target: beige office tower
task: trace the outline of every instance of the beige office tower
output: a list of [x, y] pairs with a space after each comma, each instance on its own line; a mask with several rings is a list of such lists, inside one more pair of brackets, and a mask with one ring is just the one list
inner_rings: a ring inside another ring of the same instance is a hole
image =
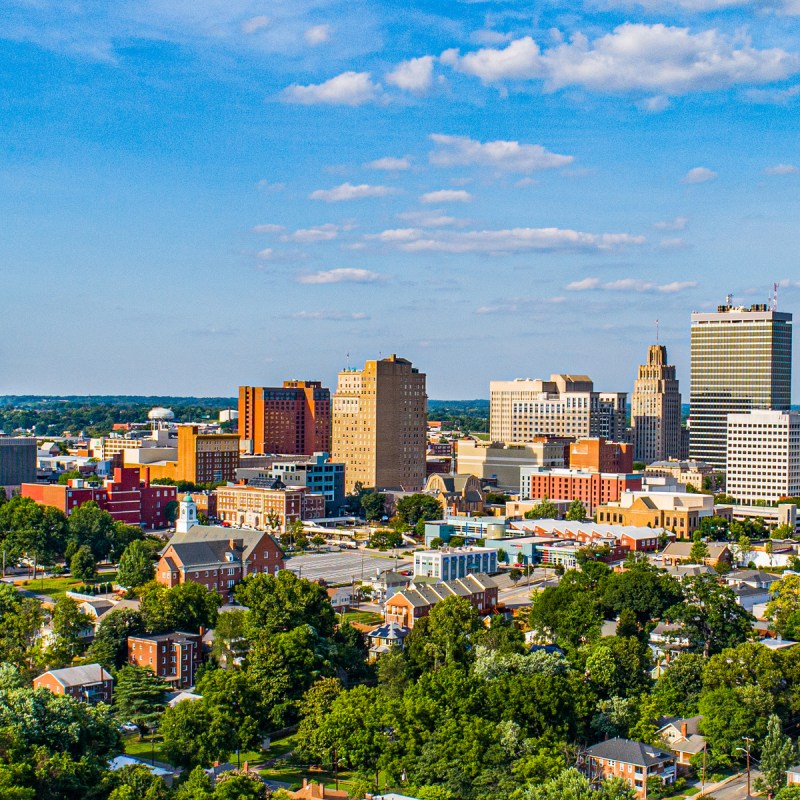
[[332, 401], [332, 461], [345, 462], [345, 490], [350, 493], [358, 482], [366, 488], [418, 491], [423, 488], [426, 478], [426, 375], [413, 367], [410, 361], [392, 355], [382, 360], [368, 360], [362, 370], [348, 369], [339, 373], [337, 389]]
[[627, 392], [595, 392], [592, 379], [584, 375], [553, 374], [549, 381], [526, 379], [490, 382], [490, 441], [510, 443], [527, 443], [539, 436], [562, 436], [575, 438], [602, 437], [610, 441], [626, 440]]
[[679, 458], [681, 447], [681, 399], [675, 366], [668, 365], [667, 348], [662, 345], [653, 345], [649, 347], [647, 363], [640, 366], [631, 401], [631, 429], [634, 446], [634, 460], [648, 463]]

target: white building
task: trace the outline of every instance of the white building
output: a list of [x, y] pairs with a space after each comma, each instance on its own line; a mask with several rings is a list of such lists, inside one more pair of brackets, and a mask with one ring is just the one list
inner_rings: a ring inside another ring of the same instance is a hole
[[769, 410], [759, 410], [744, 414], [728, 414], [727, 419], [727, 473], [726, 492], [738, 500], [748, 502], [759, 501], [774, 502], [783, 497], [800, 495], [800, 412], [792, 412]]
[[473, 546], [451, 548], [445, 547], [436, 550], [416, 551], [414, 555], [414, 578], [434, 578], [440, 581], [447, 581], [465, 577], [469, 574], [483, 573], [488, 574], [497, 572], [497, 549]]

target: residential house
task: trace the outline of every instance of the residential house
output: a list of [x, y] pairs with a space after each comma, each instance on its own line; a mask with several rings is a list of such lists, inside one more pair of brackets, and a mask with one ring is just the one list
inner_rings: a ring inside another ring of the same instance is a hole
[[634, 791], [637, 798], [647, 798], [647, 780], [653, 776], [658, 776], [665, 785], [674, 783], [676, 776], [676, 758], [673, 753], [639, 742], [618, 738], [614, 738], [588, 747], [581, 756], [581, 768], [592, 782], [617, 777], [624, 779]]
[[351, 586], [345, 586], [347, 587], [330, 588], [326, 590], [332, 606], [337, 613], [343, 613], [353, 605], [353, 590]]
[[678, 771], [683, 773], [687, 772], [691, 766], [690, 758], [698, 753], [702, 752], [706, 745], [706, 739], [700, 732], [699, 727], [702, 717], [698, 715], [690, 718], [684, 718], [665, 716], [660, 718], [657, 722], [658, 728], [657, 733], [676, 757]]
[[178, 688], [187, 688], [193, 685], [197, 668], [200, 664], [202, 651], [201, 634], [174, 632], [156, 635], [128, 636], [128, 662], [141, 667], [149, 668], [158, 676]]
[[791, 786], [796, 785], [800, 785], [800, 764], [791, 767], [788, 769], [786, 774], [787, 778], [787, 785]]
[[[671, 541], [664, 549], [661, 554], [663, 565], [669, 567], [684, 563], [690, 563], [690, 555], [693, 543], [688, 541]], [[727, 543], [721, 542], [707, 542], [708, 556], [703, 559], [703, 563], [712, 567], [721, 562], [732, 564], [732, 553]]]
[[162, 779], [167, 787], [171, 787], [176, 774], [169, 770], [155, 766], [137, 758], [124, 755], [120, 755], [110, 761], [108, 769], [112, 772], [128, 767], [143, 767], [153, 775]]
[[226, 601], [230, 599], [235, 585], [248, 575], [259, 573], [274, 574], [284, 568], [283, 551], [273, 537], [266, 532], [219, 526], [205, 526], [195, 525], [184, 533], [176, 533], [162, 552], [156, 571], [156, 581], [169, 587], [186, 582], [200, 583], [211, 591], [218, 591]]
[[47, 671], [33, 680], [33, 689], [45, 688], [55, 694], [68, 696], [80, 701], [93, 704], [102, 702], [110, 703], [112, 699], [113, 683], [112, 677], [100, 664], [87, 664], [85, 665]]
[[480, 615], [488, 614], [495, 610], [497, 604], [498, 590], [497, 584], [488, 576], [481, 574], [470, 574], [463, 578], [431, 584], [419, 582], [412, 584], [405, 590], [398, 592], [387, 600], [384, 607], [384, 616], [387, 623], [394, 622], [403, 627], [411, 629], [417, 620], [428, 615], [434, 605], [449, 596], [460, 596], [466, 598], [477, 610]]
[[347, 791], [326, 788], [323, 783], [310, 782], [304, 778], [302, 788], [294, 792], [289, 792], [290, 797], [294, 800], [349, 800], [349, 795]]
[[379, 656], [394, 649], [402, 650], [404, 647], [404, 641], [411, 629], [402, 626], [395, 622], [388, 622], [368, 632], [367, 636], [370, 644], [369, 653], [369, 662], [373, 663], [377, 660]]
[[372, 589], [372, 598], [374, 602], [383, 603], [390, 596], [401, 589], [406, 588], [411, 581], [411, 577], [392, 569], [386, 570], [378, 570], [376, 576], [365, 580], [364, 584], [368, 586]]

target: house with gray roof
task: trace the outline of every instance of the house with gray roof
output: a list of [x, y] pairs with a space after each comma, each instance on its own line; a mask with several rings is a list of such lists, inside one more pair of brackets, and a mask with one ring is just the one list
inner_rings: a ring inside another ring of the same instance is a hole
[[673, 784], [676, 778], [676, 758], [673, 753], [641, 742], [619, 738], [613, 738], [587, 748], [580, 756], [580, 767], [594, 785], [614, 777], [624, 779], [633, 790], [637, 798], [644, 799], [647, 795], [647, 780], [657, 775], [664, 784]]

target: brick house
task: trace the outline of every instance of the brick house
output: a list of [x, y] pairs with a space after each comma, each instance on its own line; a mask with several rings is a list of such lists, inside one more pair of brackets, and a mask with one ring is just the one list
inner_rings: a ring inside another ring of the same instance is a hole
[[618, 738], [614, 738], [589, 747], [582, 755], [580, 761], [580, 767], [592, 783], [615, 777], [623, 778], [633, 789], [637, 797], [644, 799], [647, 795], [647, 779], [657, 775], [664, 785], [674, 783], [676, 776], [676, 758], [673, 753], [639, 742]]
[[167, 634], [132, 636], [128, 637], [128, 662], [141, 667], [149, 668], [159, 677], [181, 689], [188, 688], [194, 684], [194, 677], [201, 660], [202, 642], [202, 635], [178, 632], [166, 633]]
[[656, 733], [676, 756], [678, 772], [686, 773], [690, 769], [692, 756], [702, 752], [706, 745], [706, 738], [700, 734], [699, 725], [702, 720], [702, 716], [696, 716], [689, 718], [682, 718], [665, 716], [656, 721], [659, 727]]
[[176, 533], [162, 552], [156, 571], [156, 580], [163, 585], [169, 587], [186, 582], [200, 583], [210, 590], [219, 592], [225, 600], [229, 600], [234, 586], [246, 576], [259, 573], [274, 574], [284, 568], [283, 551], [271, 535], [265, 532], [217, 526], [195, 526], [185, 533]]
[[386, 623], [393, 623], [412, 630], [416, 621], [422, 617], [427, 616], [434, 605], [449, 596], [460, 596], [466, 598], [477, 610], [481, 616], [492, 613], [497, 605], [498, 590], [496, 584], [489, 576], [482, 574], [471, 574], [455, 580], [430, 584], [421, 582], [414, 583], [407, 589], [397, 592], [386, 601], [384, 608], [384, 615]]
[[33, 689], [46, 688], [54, 694], [69, 696], [79, 701], [93, 704], [101, 702], [110, 703], [112, 699], [113, 685], [113, 678], [100, 664], [88, 664], [86, 665], [47, 671], [33, 680]]

